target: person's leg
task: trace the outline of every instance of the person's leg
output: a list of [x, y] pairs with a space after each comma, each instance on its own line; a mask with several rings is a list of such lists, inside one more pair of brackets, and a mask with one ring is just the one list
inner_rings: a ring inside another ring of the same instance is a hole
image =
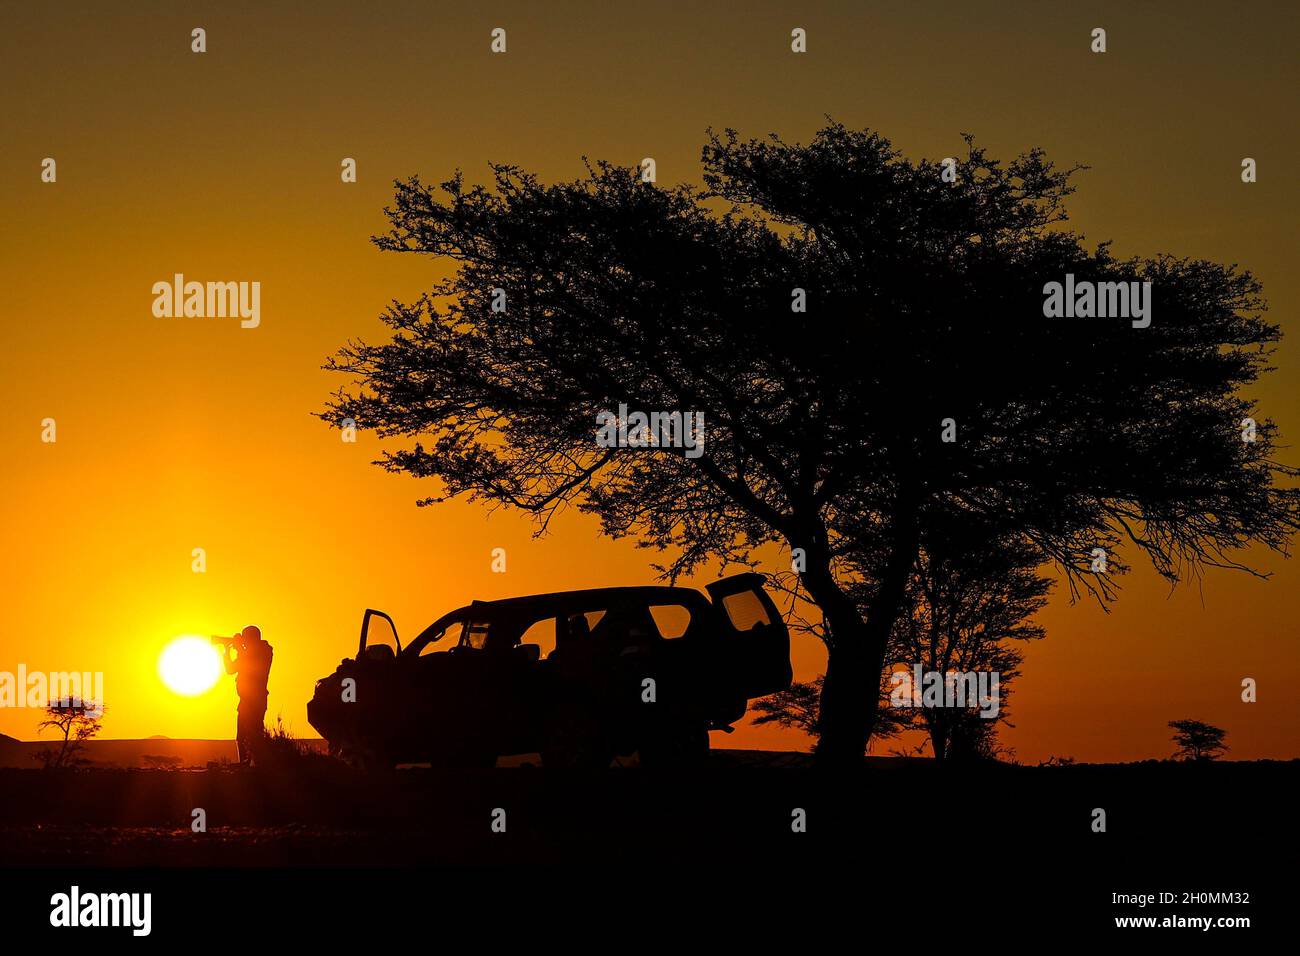
[[263, 740], [266, 735], [265, 722], [265, 717], [267, 706], [267, 700], [264, 696], [255, 708], [255, 713], [252, 719], [249, 735], [250, 757], [252, 752]]
[[237, 741], [239, 746], [240, 762], [244, 765], [250, 765], [254, 760], [254, 750], [265, 732], [264, 727], [267, 699], [264, 697], [258, 700], [240, 702]]
[[241, 702], [238, 713], [236, 742], [238, 750], [239, 762], [243, 767], [251, 764], [252, 756], [252, 733], [253, 719], [252, 708]]

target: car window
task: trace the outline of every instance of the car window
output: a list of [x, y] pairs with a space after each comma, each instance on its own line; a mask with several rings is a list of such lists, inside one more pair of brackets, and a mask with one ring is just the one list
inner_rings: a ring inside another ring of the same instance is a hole
[[365, 620], [365, 635], [364, 642], [368, 652], [372, 648], [387, 647], [391, 652], [390, 656], [394, 655], [400, 650], [400, 645], [394, 625], [387, 617], [378, 613], [367, 613]]
[[739, 631], [748, 631], [761, 624], [773, 622], [756, 592], [752, 590], [745, 590], [723, 597], [723, 607], [733, 627]]
[[469, 648], [480, 650], [486, 646], [489, 629], [489, 621], [467, 621], [462, 637], [462, 644]]
[[683, 605], [677, 604], [669, 605], [650, 605], [650, 612], [661, 637], [665, 639], [675, 639], [684, 635], [690, 624], [691, 616], [689, 609]]
[[595, 612], [577, 613], [566, 615], [564, 622], [564, 633], [568, 641], [575, 642], [585, 640], [590, 637], [592, 628], [604, 615], [604, 610]]
[[457, 643], [455, 637], [447, 633], [448, 629], [444, 628], [430, 637], [418, 653], [422, 657], [429, 654], [447, 651]]
[[656, 627], [647, 605], [635, 601], [628, 603], [617, 603], [608, 608], [606, 613], [600, 618], [599, 623], [590, 629], [593, 640], [610, 643], [612, 647], [638, 643], [659, 636]]
[[538, 620], [529, 627], [520, 638], [520, 643], [537, 645], [540, 649], [540, 656], [543, 660], [552, 653], [556, 645], [556, 619], [551, 617]]

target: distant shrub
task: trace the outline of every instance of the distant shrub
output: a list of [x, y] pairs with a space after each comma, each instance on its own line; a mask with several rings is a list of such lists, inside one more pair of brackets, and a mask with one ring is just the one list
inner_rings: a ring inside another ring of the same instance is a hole
[[1040, 762], [1037, 766], [1044, 767], [1058, 767], [1075, 765], [1076, 761], [1074, 757], [1068, 756], [1059, 756], [1053, 755], [1048, 757], [1045, 761]]
[[147, 769], [166, 770], [175, 770], [179, 768], [182, 762], [182, 758], [178, 756], [168, 755], [149, 755], [147, 754], [140, 757], [142, 763]]

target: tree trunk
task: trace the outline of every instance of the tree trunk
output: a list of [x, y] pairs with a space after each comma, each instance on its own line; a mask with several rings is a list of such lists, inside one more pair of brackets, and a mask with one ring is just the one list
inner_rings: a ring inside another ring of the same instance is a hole
[[865, 620], [855, 604], [834, 579], [828, 563], [814, 563], [810, 553], [808, 570], [801, 577], [811, 596], [825, 615], [831, 638], [826, 676], [822, 691], [819, 721], [820, 738], [816, 756], [817, 765], [839, 769], [860, 768], [876, 720], [880, 696], [880, 686], [889, 636], [904, 605], [907, 583], [919, 546], [915, 512], [908, 508], [895, 519], [890, 550], [882, 569], [875, 594], [868, 606]]
[[71, 723], [64, 728], [64, 737], [59, 752], [54, 765], [56, 769], [61, 768], [64, 762], [69, 743], [69, 734], [71, 730]]
[[934, 760], [936, 764], [942, 764], [947, 756], [949, 733], [944, 723], [935, 716], [931, 716], [929, 723], [929, 734], [931, 741]]
[[868, 625], [855, 613], [853, 620], [836, 624], [828, 614], [828, 622], [837, 636], [829, 652], [826, 675], [821, 697], [819, 716], [820, 737], [816, 757], [818, 765], [840, 768], [860, 767], [877, 716], [884, 646], [874, 647], [868, 638]]

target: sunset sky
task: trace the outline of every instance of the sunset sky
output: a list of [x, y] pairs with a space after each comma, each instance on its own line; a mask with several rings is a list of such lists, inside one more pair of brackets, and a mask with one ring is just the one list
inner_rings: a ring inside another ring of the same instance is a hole
[[[275, 648], [269, 713], [303, 736], [312, 683], [353, 652], [365, 607], [389, 611], [404, 637], [467, 601], [581, 587], [652, 583], [651, 554], [602, 538], [593, 520], [568, 511], [537, 541], [525, 516], [460, 502], [419, 510], [413, 502], [435, 489], [371, 466], [380, 446], [367, 434], [351, 445], [313, 416], [343, 379], [319, 368], [346, 339], [384, 336], [378, 316], [391, 298], [414, 299], [446, 266], [427, 258], [379, 253], [372, 244], [397, 177], [486, 179], [489, 160], [517, 163], [550, 181], [581, 176], [583, 155], [631, 165], [653, 156], [660, 184], [700, 180], [699, 151], [708, 127], [805, 141], [827, 117], [880, 131], [910, 158], [960, 156], [964, 131], [1004, 159], [1039, 145], [1060, 165], [1087, 164], [1071, 203], [1072, 223], [1091, 243], [1110, 238], [1118, 255], [1168, 253], [1243, 264], [1261, 278], [1272, 316], [1288, 333], [1257, 396], [1289, 446], [1300, 438], [1300, 273], [1296, 268], [1296, 89], [1300, 89], [1294, 5], [1092, 3], [1068, 13], [1034, 2], [971, 6], [941, 15], [918, 3], [684, 3], [643, 13], [636, 4], [286, 3], [71, 5], [8, 6], [0, 36], [3, 323], [0, 512], [5, 539], [0, 568], [9, 608], [0, 637], [0, 671], [104, 671], [107, 737], [233, 737], [236, 699], [232, 680], [197, 698], [179, 698], [160, 683], [155, 666], [162, 647], [178, 635], [226, 633], [255, 622]], [[1170, 754], [1168, 720], [1191, 716], [1227, 728], [1232, 758], [1296, 756], [1300, 563], [1262, 552], [1248, 556], [1271, 580], [1215, 571], [1172, 592], [1137, 558], [1111, 614], [1058, 594], [1041, 618], [1049, 637], [1029, 649], [1002, 738], [1023, 759], [1133, 760]], [[261, 282], [261, 326], [242, 330], [237, 319], [155, 318], [151, 286], [178, 273], [195, 280]], [[802, 735], [744, 727], [713, 745], [805, 748]], [[796, 677], [814, 678], [826, 656], [815, 638], [795, 637]], [[32, 740], [39, 711], [0, 708], [0, 733]], [[1259, 681], [1259, 703], [1240, 703], [1242, 678]], [[508, 53], [489, 53], [490, 30], [507, 29]], [[807, 29], [808, 54], [790, 53], [792, 28]], [[1258, 160], [1259, 182], [1240, 182], [1242, 157]], [[357, 159], [358, 183], [339, 182], [342, 158]], [[1090, 33], [1106, 28], [1109, 52], [1089, 52]], [[207, 30], [207, 53], [190, 52], [192, 28]], [[57, 183], [40, 182], [43, 158], [57, 159]], [[508, 573], [491, 572], [491, 551], [506, 548]], [[191, 572], [191, 549], [206, 549], [207, 573]], [[57, 443], [40, 441], [44, 418], [56, 419]]]

